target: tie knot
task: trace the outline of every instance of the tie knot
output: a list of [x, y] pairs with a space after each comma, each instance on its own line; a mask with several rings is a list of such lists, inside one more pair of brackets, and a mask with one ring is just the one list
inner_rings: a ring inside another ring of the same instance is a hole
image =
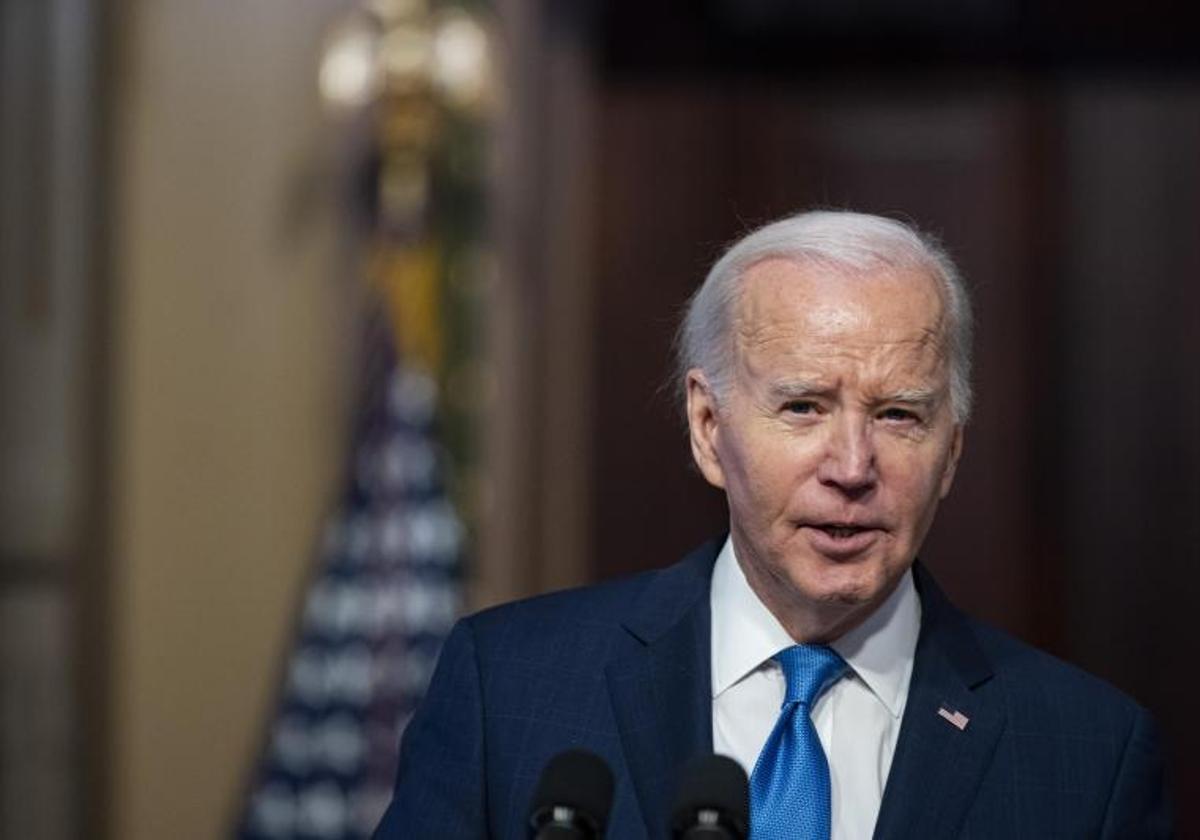
[[796, 645], [779, 652], [775, 658], [782, 668], [787, 684], [784, 704], [798, 702], [809, 706], [823, 689], [843, 673], [846, 667], [845, 661], [831, 648], [821, 645]]

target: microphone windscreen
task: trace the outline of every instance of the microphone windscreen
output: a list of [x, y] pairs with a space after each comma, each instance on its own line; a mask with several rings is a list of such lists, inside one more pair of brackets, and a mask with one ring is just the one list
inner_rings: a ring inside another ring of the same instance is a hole
[[548, 762], [542, 773], [534, 795], [530, 814], [534, 817], [557, 807], [572, 808], [593, 825], [597, 836], [602, 836], [613, 800], [614, 786], [613, 774], [603, 759], [591, 752], [581, 749], [571, 749], [558, 754]]
[[685, 768], [672, 816], [672, 829], [678, 836], [713, 819], [724, 828], [727, 836], [743, 838], [748, 836], [749, 816], [749, 786], [746, 773], [738, 762], [726, 756], [710, 754], [693, 759]]

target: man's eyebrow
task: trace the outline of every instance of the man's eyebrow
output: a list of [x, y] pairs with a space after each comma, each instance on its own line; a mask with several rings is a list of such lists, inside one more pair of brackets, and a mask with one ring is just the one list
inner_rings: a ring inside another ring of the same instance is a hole
[[831, 392], [832, 388], [815, 380], [801, 379], [789, 379], [773, 383], [771, 387], [771, 393], [778, 398], [793, 399], [825, 395]]
[[[801, 399], [822, 396], [827, 396], [837, 390], [834, 386], [816, 380], [802, 379], [790, 379], [772, 383], [770, 390], [773, 397], [779, 399]], [[913, 387], [900, 389], [880, 395], [876, 401], [880, 403], [895, 403], [926, 406], [935, 404], [941, 399], [944, 389], [933, 387]]]
[[912, 387], [898, 390], [883, 396], [880, 401], [886, 403], [898, 403], [918, 405], [929, 405], [937, 402], [941, 393], [941, 389], [921, 387]]

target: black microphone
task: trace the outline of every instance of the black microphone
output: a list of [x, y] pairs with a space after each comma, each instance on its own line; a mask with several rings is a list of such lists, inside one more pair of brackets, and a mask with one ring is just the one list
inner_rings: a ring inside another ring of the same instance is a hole
[[558, 754], [551, 759], [543, 770], [531, 804], [529, 823], [529, 836], [535, 840], [599, 840], [603, 838], [614, 789], [614, 778], [606, 763], [593, 753], [582, 749], [572, 749]]
[[749, 788], [747, 776], [739, 763], [726, 756], [711, 754], [693, 760], [687, 765], [672, 814], [671, 828], [673, 840], [747, 840], [749, 825]]

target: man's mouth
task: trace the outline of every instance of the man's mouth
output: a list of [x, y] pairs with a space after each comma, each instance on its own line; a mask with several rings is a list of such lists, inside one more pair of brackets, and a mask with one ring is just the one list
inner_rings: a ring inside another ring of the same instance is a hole
[[861, 526], [853, 525], [822, 524], [815, 527], [832, 537], [836, 539], [847, 539], [865, 531], [874, 529]]
[[821, 553], [831, 557], [850, 557], [858, 555], [877, 543], [884, 529], [876, 523], [866, 522], [827, 521], [827, 522], [809, 522], [801, 528], [808, 532], [814, 548]]

